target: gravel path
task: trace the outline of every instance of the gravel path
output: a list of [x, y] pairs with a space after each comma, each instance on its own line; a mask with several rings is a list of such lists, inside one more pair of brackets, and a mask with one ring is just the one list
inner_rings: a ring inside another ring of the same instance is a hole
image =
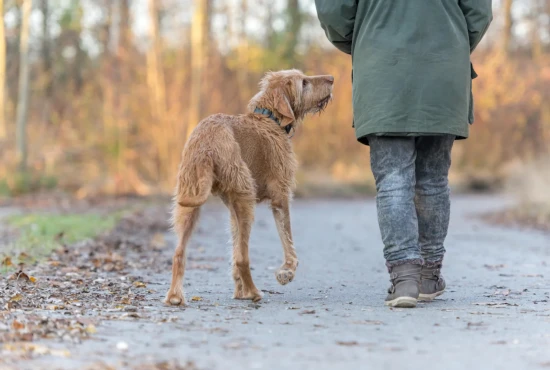
[[[383, 259], [374, 200], [357, 200], [297, 201], [293, 204], [292, 217], [294, 236], [300, 262], [296, 279], [284, 288], [276, 282], [274, 272], [281, 262], [282, 251], [271, 213], [265, 206], [258, 207], [251, 239], [252, 274], [258, 288], [266, 292], [260, 304], [231, 300], [233, 285], [229, 274], [228, 213], [219, 203], [209, 204], [204, 210], [199, 228], [191, 241], [185, 286], [188, 308], [163, 307], [161, 300], [169, 285], [169, 271], [163, 274], [137, 270], [149, 288], [155, 290], [147, 298], [146, 313], [168, 316], [162, 323], [140, 320], [104, 321], [97, 328], [97, 333], [80, 344], [48, 343], [51, 347], [70, 350], [71, 357], [41, 356], [17, 363], [17, 369], [52, 368], [82, 369], [89, 368], [110, 368], [285, 369], [527, 369], [550, 368], [550, 236], [539, 232], [493, 227], [478, 220], [474, 215], [504, 207], [507, 203], [503, 198], [482, 196], [454, 197], [451, 229], [447, 241], [447, 254], [444, 271], [449, 291], [436, 301], [420, 304], [417, 309], [389, 309], [382, 305], [389, 282]], [[167, 269], [171, 256], [174, 237], [170, 234], [165, 253]], [[161, 363], [174, 360], [171, 365]]]

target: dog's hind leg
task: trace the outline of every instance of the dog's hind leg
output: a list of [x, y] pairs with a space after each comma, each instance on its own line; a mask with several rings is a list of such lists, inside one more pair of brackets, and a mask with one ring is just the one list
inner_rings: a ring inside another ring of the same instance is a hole
[[235, 288], [234, 299], [249, 299], [255, 301], [261, 300], [262, 295], [255, 285], [251, 276], [249, 256], [249, 239], [254, 217], [255, 198], [238, 196], [233, 199], [229, 205], [232, 220], [233, 238], [232, 274], [235, 282]]
[[176, 204], [174, 211], [174, 228], [178, 236], [178, 243], [173, 257], [172, 274], [172, 279], [170, 288], [165, 299], [165, 303], [173, 305], [184, 305], [185, 303], [183, 289], [183, 283], [186, 260], [186, 247], [195, 226], [199, 217], [200, 208], [190, 208], [182, 207]]
[[239, 197], [231, 202], [229, 206], [231, 213], [233, 233], [233, 260], [232, 264], [233, 270], [233, 278], [235, 281], [235, 293], [233, 298], [238, 299], [250, 299], [255, 302], [262, 300], [262, 295], [254, 284], [250, 270], [250, 261], [248, 253], [248, 242], [250, 238], [250, 233], [254, 219], [254, 207], [256, 203], [254, 199], [248, 199]]
[[281, 285], [286, 285], [294, 279], [296, 269], [298, 265], [297, 255], [293, 243], [291, 228], [289, 205], [289, 197], [281, 197], [278, 199], [272, 199], [271, 206], [278, 232], [282, 243], [284, 254], [284, 262], [276, 274], [276, 278]]

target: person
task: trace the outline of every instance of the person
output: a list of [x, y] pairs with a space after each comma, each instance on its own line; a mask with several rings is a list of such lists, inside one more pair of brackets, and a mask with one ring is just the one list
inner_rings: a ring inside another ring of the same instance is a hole
[[469, 57], [483, 37], [492, 20], [492, 0], [315, 0], [318, 17], [329, 41], [340, 50], [352, 56], [353, 109], [355, 133], [359, 142], [370, 146], [372, 171], [376, 182], [377, 195], [376, 199], [378, 218], [391, 285], [385, 304], [394, 307], [415, 307], [418, 300], [431, 300], [443, 293], [446, 285], [441, 273], [450, 214], [450, 191], [448, 185], [448, 174], [451, 163], [451, 151], [455, 139], [466, 139], [469, 134], [469, 124], [473, 123], [473, 111], [472, 80], [477, 77]]

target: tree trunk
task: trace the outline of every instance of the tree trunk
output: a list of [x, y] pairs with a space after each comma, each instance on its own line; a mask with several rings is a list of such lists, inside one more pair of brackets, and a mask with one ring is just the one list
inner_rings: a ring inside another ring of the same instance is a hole
[[512, 36], [513, 28], [513, 23], [512, 12], [513, 0], [504, 0], [504, 21], [502, 41], [502, 49], [506, 54], [510, 53], [511, 49]]
[[6, 65], [6, 41], [5, 37], [4, 16], [4, 0], [0, 0], [0, 140], [6, 138], [7, 134], [7, 129], [5, 117], [5, 101]]
[[159, 33], [159, 15], [158, 2], [155, 0], [149, 0], [150, 29], [149, 30], [151, 44], [147, 52], [147, 80], [149, 87], [151, 109], [154, 119], [162, 119], [166, 112], [165, 83], [161, 60], [161, 41]]
[[239, 62], [237, 68], [237, 76], [241, 101], [242, 104], [251, 98], [248, 87], [248, 70], [249, 60], [248, 56], [249, 50], [248, 36], [246, 30], [246, 24], [248, 13], [248, 0], [241, 0], [241, 9], [240, 13], [241, 19], [238, 48], [238, 58]]
[[544, 9], [543, 5], [542, 0], [533, 0], [532, 8], [531, 21], [531, 54], [534, 61], [539, 61], [543, 53], [543, 46], [541, 38], [541, 14], [544, 14]]
[[189, 137], [201, 117], [202, 112], [201, 85], [202, 85], [203, 67], [205, 52], [205, 30], [207, 25], [206, 21], [207, 5], [207, 0], [194, 0], [195, 7], [192, 20], [191, 29], [191, 76], [190, 99], [189, 112], [187, 126], [187, 137]]
[[299, 36], [301, 29], [303, 21], [303, 17], [299, 5], [299, 0], [288, 0], [288, 4], [287, 8], [289, 21], [287, 45], [284, 55], [285, 59], [289, 64], [293, 66], [296, 61], [295, 55], [299, 39]]
[[49, 0], [41, 0], [41, 11], [43, 16], [42, 25], [42, 46], [41, 50], [42, 56], [42, 68], [44, 83], [44, 92], [42, 112], [42, 122], [48, 123], [50, 120], [51, 103], [53, 92], [53, 83], [54, 79], [51, 55], [50, 46], [50, 36], [49, 32], [50, 28], [49, 19], [50, 21], [49, 6]]
[[26, 170], [27, 162], [27, 145], [26, 128], [28, 116], [29, 102], [29, 37], [30, 27], [29, 20], [32, 7], [32, 0], [23, 0], [22, 9], [22, 18], [20, 42], [20, 59], [19, 82], [18, 102], [17, 106], [16, 125], [16, 136], [17, 158], [19, 169], [22, 173]]
[[49, 11], [49, 0], [42, 0], [41, 5], [41, 10], [43, 15], [42, 26], [42, 68], [44, 75], [46, 79], [46, 87], [45, 85], [46, 99], [47, 99], [51, 96], [53, 88], [52, 62], [50, 50], [50, 43], [49, 28], [50, 30], [49, 19], [50, 16]]
[[171, 154], [168, 142], [173, 134], [167, 128], [167, 111], [166, 88], [162, 64], [161, 38], [159, 32], [159, 3], [155, 0], [149, 0], [149, 9], [150, 23], [149, 27], [150, 45], [147, 51], [147, 81], [149, 93], [149, 99], [152, 119], [154, 121], [150, 128], [155, 145], [158, 157], [157, 176], [157, 181], [161, 181], [164, 173], [162, 163], [169, 163]]

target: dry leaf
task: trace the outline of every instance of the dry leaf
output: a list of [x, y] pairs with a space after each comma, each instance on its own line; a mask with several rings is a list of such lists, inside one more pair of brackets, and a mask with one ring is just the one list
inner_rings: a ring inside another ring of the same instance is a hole
[[191, 301], [202, 301], [203, 299], [202, 297], [198, 296], [193, 296], [191, 299]]
[[146, 286], [146, 284], [142, 282], [138, 281], [136, 281], [132, 284], [137, 288], [145, 288]]
[[21, 294], [18, 293], [16, 294], [10, 298], [9, 302], [18, 302], [22, 300], [23, 298]]
[[86, 327], [85, 331], [90, 334], [95, 334], [97, 331], [96, 327], [92, 324], [90, 324]]
[[19, 330], [24, 328], [25, 326], [24, 324], [16, 320], [15, 319], [12, 323], [12, 328], [16, 330]]
[[154, 249], [161, 249], [166, 246], [166, 241], [163, 233], [156, 233], [152, 238], [151, 240], [151, 244]]
[[356, 341], [338, 341], [336, 342], [338, 345], [345, 346], [357, 346], [358, 344], [358, 342]]
[[4, 266], [8, 267], [13, 265], [12, 261], [10, 257], [6, 256], [2, 261], [1, 265]]
[[37, 280], [35, 277], [31, 276], [29, 276], [29, 280], [33, 283], [35, 283]]
[[30, 279], [28, 275], [22, 271], [21, 270], [11, 275], [8, 279], [11, 280], [15, 280], [30, 281]]

